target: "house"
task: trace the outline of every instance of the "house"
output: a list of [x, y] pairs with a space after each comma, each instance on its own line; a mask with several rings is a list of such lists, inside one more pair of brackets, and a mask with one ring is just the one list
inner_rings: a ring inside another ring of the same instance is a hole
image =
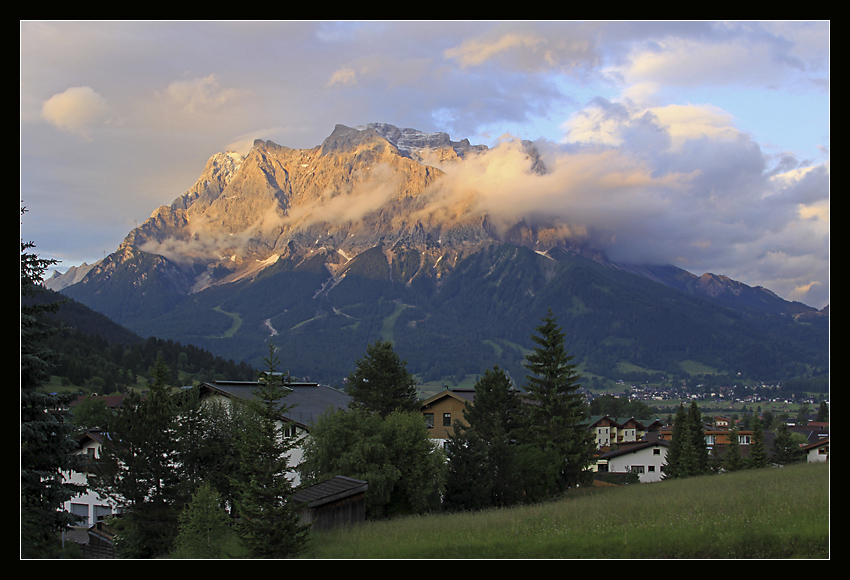
[[[289, 422], [285, 432], [287, 436], [302, 438], [308, 436], [310, 427], [323, 413], [346, 408], [350, 400], [350, 396], [342, 391], [315, 383], [285, 383], [289, 393], [282, 401], [282, 405], [291, 406], [285, 417]], [[200, 398], [207, 401], [218, 400], [229, 403], [235, 400], [249, 401], [254, 397], [254, 389], [260, 384], [255, 381], [214, 381], [200, 384]], [[289, 454], [289, 465], [294, 467], [300, 464], [303, 459], [303, 445], [296, 445]], [[300, 475], [293, 469], [293, 485], [299, 485]]]
[[663, 477], [663, 467], [666, 463], [667, 453], [670, 443], [662, 439], [652, 439], [625, 444], [600, 455], [597, 461], [597, 471], [612, 473], [637, 473], [640, 483], [644, 483], [661, 481]]
[[650, 421], [639, 420], [633, 417], [623, 418], [614, 418], [607, 415], [601, 416], [592, 416], [589, 421], [589, 428], [594, 434], [598, 449], [603, 449], [623, 443], [641, 441], [648, 433], [658, 431], [663, 425], [661, 421], [657, 419]]
[[[116, 502], [112, 499], [102, 497], [90, 489], [84, 493], [77, 495], [64, 503], [64, 510], [78, 517], [78, 523], [75, 527], [83, 529], [90, 528], [103, 521], [106, 516], [112, 515], [119, 512]], [[102, 444], [104, 435], [100, 430], [87, 430], [77, 438], [78, 449], [74, 453], [78, 455], [84, 455], [88, 461], [86, 463], [99, 459], [99, 450]], [[69, 482], [87, 486], [88, 470], [81, 472], [73, 471], [62, 473]]]
[[829, 439], [827, 438], [805, 446], [804, 449], [806, 452], [807, 458], [807, 462], [811, 463], [828, 461], [829, 451]]
[[715, 416], [714, 418], [713, 425], [718, 428], [724, 429], [728, 429], [730, 426], [730, 421], [727, 417]]
[[310, 524], [312, 528], [325, 530], [342, 525], [348, 525], [361, 522], [365, 519], [365, 495], [368, 488], [367, 482], [342, 476], [336, 476], [326, 481], [300, 489], [292, 497], [293, 502], [298, 505], [298, 510], [302, 524]]
[[467, 404], [471, 404], [475, 394], [475, 389], [451, 389], [447, 388], [421, 402], [420, 408], [431, 438], [444, 441], [454, 434], [453, 424], [455, 420], [463, 421], [463, 411]]

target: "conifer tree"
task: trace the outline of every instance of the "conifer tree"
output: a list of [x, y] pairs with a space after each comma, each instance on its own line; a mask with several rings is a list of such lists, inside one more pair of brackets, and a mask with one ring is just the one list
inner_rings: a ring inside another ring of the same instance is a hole
[[308, 528], [301, 524], [296, 509], [291, 500], [295, 489], [290, 478], [295, 474], [289, 464], [288, 453], [296, 444], [295, 439], [283, 433], [288, 421], [286, 414], [293, 406], [285, 404], [287, 375], [278, 373], [276, 368], [279, 363], [274, 346], [269, 344], [269, 354], [265, 360], [267, 368], [262, 374], [252, 400], [248, 403], [253, 411], [253, 421], [242, 433], [239, 443], [242, 482], [238, 509], [240, 523], [237, 529], [243, 543], [253, 556], [259, 558], [285, 558], [297, 555], [306, 547]]
[[691, 442], [689, 425], [687, 421], [687, 415], [683, 404], [680, 403], [673, 421], [672, 435], [666, 458], [666, 462], [663, 469], [664, 473], [663, 479], [674, 479], [688, 476], [687, 475], [688, 468], [686, 464], [688, 455], [686, 448]]
[[688, 421], [690, 425], [690, 437], [692, 438], [691, 451], [693, 454], [693, 465], [691, 475], [698, 475], [707, 474], [711, 471], [707, 446], [705, 435], [705, 429], [700, 410], [697, 405], [696, 401], [692, 401], [688, 411]]
[[684, 404], [680, 404], [674, 420], [671, 444], [667, 456], [667, 462], [664, 468], [664, 478], [669, 479], [690, 477], [710, 473], [711, 469], [711, 463], [708, 453], [701, 415], [695, 401], [693, 401], [686, 411]]
[[75, 468], [73, 426], [66, 418], [63, 411], [73, 396], [64, 396], [47, 393], [40, 388], [48, 379], [53, 354], [46, 346], [46, 340], [51, 331], [43, 319], [44, 314], [57, 308], [57, 304], [46, 305], [34, 299], [43, 290], [41, 283], [47, 267], [57, 261], [42, 259], [29, 251], [35, 245], [21, 241], [21, 327], [20, 344], [21, 464], [21, 556], [25, 558], [44, 558], [55, 557], [61, 548], [60, 533], [66, 526], [76, 524], [76, 518], [62, 509], [64, 502], [85, 491], [85, 487], [65, 481], [61, 472]]
[[222, 498], [214, 488], [208, 484], [202, 484], [193, 496], [191, 502], [184, 508], [179, 517], [180, 526], [178, 535], [175, 540], [172, 556], [177, 558], [208, 559], [229, 557], [228, 548], [228, 541], [231, 535], [230, 518], [222, 503]]
[[759, 468], [766, 467], [769, 462], [769, 458], [766, 447], [761, 419], [756, 414], [753, 418], [751, 429], [753, 433], [751, 438], [751, 442], [749, 448], [749, 455], [746, 462], [747, 468]]
[[773, 444], [775, 460], [781, 464], [789, 464], [798, 461], [802, 458], [803, 452], [800, 447], [794, 440], [793, 436], [785, 422], [780, 422]]
[[722, 459], [722, 467], [727, 471], [733, 472], [743, 469], [744, 465], [738, 440], [738, 431], [737, 427], [733, 425], [729, 432], [729, 443]]
[[116, 549], [123, 557], [134, 558], [160, 557], [167, 554], [177, 533], [179, 512], [189, 500], [191, 493], [180, 474], [180, 443], [176, 436], [180, 410], [169, 383], [171, 373], [162, 358], [158, 358], [147, 395], [131, 392], [110, 420], [95, 478], [90, 480], [92, 485], [101, 495], [113, 497], [123, 508], [122, 516], [114, 522], [117, 529]]
[[589, 414], [589, 407], [584, 397], [579, 391], [580, 377], [572, 360], [573, 356], [566, 352], [563, 333], [550, 309], [531, 338], [538, 345], [526, 358], [524, 365], [530, 372], [525, 385], [526, 400], [527, 428], [531, 441], [545, 453], [552, 452], [558, 457], [559, 489], [576, 486], [587, 481], [589, 474], [585, 472], [590, 463], [594, 449], [594, 444], [586, 425]]
[[391, 342], [378, 340], [373, 344], [369, 345], [363, 357], [357, 360], [355, 370], [349, 375], [346, 390], [352, 399], [350, 406], [363, 408], [371, 412], [377, 413], [382, 417], [386, 417], [394, 411], [418, 411], [416, 380], [406, 369], [406, 364], [395, 352]]
[[476, 381], [474, 405], [467, 404], [463, 412], [464, 421], [455, 421], [453, 434], [446, 445], [449, 458], [449, 471], [445, 504], [448, 509], [480, 509], [486, 507], [510, 505], [519, 501], [523, 496], [523, 477], [536, 477], [534, 473], [519, 469], [518, 457], [525, 447], [517, 444], [517, 431], [521, 426], [521, 402], [519, 394], [506, 374], [497, 366], [488, 370]]

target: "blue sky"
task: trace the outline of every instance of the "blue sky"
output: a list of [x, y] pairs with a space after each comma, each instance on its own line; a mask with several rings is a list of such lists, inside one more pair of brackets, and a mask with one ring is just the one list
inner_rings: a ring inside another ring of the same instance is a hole
[[[768, 288], [786, 298], [822, 308], [829, 299], [829, 21], [684, 22], [604, 21], [197, 21], [22, 21], [20, 27], [21, 100], [20, 149], [21, 197], [29, 212], [21, 219], [21, 238], [35, 243], [39, 256], [60, 259], [60, 269], [97, 260], [114, 251], [129, 231], [191, 187], [212, 154], [231, 149], [244, 151], [256, 137], [297, 149], [318, 146], [338, 123], [354, 126], [375, 121], [436, 132], [499, 149], [512, 139], [535, 139], [556, 171], [534, 201], [559, 213], [573, 230], [594, 239], [618, 259], [674, 263], [696, 274], [711, 272]], [[524, 211], [506, 204], [513, 197], [507, 190], [493, 201], [500, 211]], [[526, 187], [517, 175], [499, 182]]]

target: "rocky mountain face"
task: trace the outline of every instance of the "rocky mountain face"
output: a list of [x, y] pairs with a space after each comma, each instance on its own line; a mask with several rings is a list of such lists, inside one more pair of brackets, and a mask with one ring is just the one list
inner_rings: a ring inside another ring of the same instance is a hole
[[[696, 295], [743, 312], [786, 316], [813, 310], [719, 276], [696, 277], [677, 268], [624, 266], [610, 263], [599, 251], [574, 243], [556, 224], [496, 221], [477, 205], [474, 191], [447, 190], [453, 169], [487, 152], [487, 147], [452, 140], [444, 133], [428, 134], [381, 123], [354, 128], [338, 125], [321, 145], [311, 149], [292, 149], [258, 139], [248, 154], [222, 153], [212, 156], [194, 186], [167, 206], [159, 207], [144, 224], [131, 231], [114, 253], [71, 278], [57, 277], [48, 284], [137, 332], [194, 343], [235, 360], [256, 360], [264, 351], [263, 343], [273, 337], [298, 354], [305, 373], [333, 380], [362, 353], [363, 343], [383, 337], [404, 344], [417, 353], [417, 372], [434, 380], [476, 372], [471, 363], [489, 365], [486, 358], [493, 353], [518, 372], [519, 352], [538, 319], [548, 307], [568, 318], [568, 327], [595, 312], [597, 323], [622, 328], [624, 312], [651, 294], [659, 300], [679, 300], [698, 310], [689, 300]], [[622, 287], [618, 305], [588, 306], [600, 300], [575, 285], [594, 283], [600, 288]], [[523, 143], [520, 151], [526, 172], [547, 172], [531, 144]], [[668, 312], [657, 303], [645, 312], [646, 323], [667, 319]], [[346, 359], [333, 365], [324, 357], [330, 344]], [[584, 333], [609, 338], [617, 333], [610, 329]], [[643, 361], [655, 369], [669, 363]]]

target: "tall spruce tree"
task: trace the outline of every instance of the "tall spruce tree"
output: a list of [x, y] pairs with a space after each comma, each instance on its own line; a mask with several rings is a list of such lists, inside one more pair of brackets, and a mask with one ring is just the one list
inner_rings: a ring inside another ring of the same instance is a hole
[[238, 510], [240, 521], [237, 530], [246, 548], [257, 558], [287, 558], [299, 554], [306, 546], [309, 528], [301, 524], [296, 509], [291, 500], [294, 490], [292, 479], [294, 472], [287, 455], [296, 444], [295, 438], [284, 433], [289, 421], [286, 416], [292, 406], [284, 403], [289, 391], [287, 385], [288, 375], [277, 372], [279, 362], [274, 346], [269, 344], [269, 355], [265, 359], [266, 369], [261, 375], [252, 400], [248, 403], [253, 412], [253, 422], [242, 432], [239, 442], [241, 475], [244, 479], [241, 483]]
[[527, 428], [531, 441], [545, 453], [552, 451], [558, 459], [558, 489], [563, 490], [589, 481], [591, 474], [587, 471], [594, 451], [594, 443], [587, 427], [589, 407], [579, 388], [580, 376], [572, 362], [573, 356], [566, 352], [563, 333], [550, 309], [531, 338], [538, 346], [526, 356], [525, 366], [530, 372], [526, 379], [525, 390], [527, 402], [525, 406], [528, 417]]
[[77, 464], [73, 451], [76, 446], [73, 439], [73, 425], [66, 419], [64, 411], [73, 396], [64, 396], [47, 393], [41, 388], [49, 378], [49, 370], [53, 354], [45, 345], [52, 328], [44, 322], [43, 315], [58, 308], [57, 304], [47, 304], [35, 299], [43, 289], [41, 285], [46, 268], [57, 261], [42, 259], [29, 251], [35, 244], [22, 242], [21, 246], [20, 381], [21, 425], [20, 457], [21, 469], [21, 556], [25, 558], [50, 558], [58, 556], [61, 548], [60, 533], [66, 527], [77, 523], [75, 517], [63, 510], [64, 502], [85, 491], [85, 487], [65, 481], [62, 473], [72, 470]]

